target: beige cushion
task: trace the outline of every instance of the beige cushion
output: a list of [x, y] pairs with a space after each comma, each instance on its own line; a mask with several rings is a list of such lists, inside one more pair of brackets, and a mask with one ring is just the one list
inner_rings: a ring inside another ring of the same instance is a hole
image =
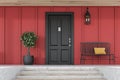
[[102, 54], [106, 54], [105, 49], [106, 48], [94, 48], [94, 51], [96, 55]]

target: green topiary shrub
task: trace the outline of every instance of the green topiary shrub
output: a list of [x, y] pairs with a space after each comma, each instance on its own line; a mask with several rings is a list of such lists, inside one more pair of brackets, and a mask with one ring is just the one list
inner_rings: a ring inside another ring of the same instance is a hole
[[24, 46], [28, 48], [28, 55], [30, 55], [30, 48], [35, 46], [37, 38], [37, 35], [33, 32], [24, 32], [21, 37], [22, 42], [24, 45]]

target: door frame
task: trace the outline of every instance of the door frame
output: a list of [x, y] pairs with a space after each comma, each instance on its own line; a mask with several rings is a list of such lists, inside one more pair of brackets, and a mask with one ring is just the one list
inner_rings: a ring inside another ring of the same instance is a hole
[[71, 64], [69, 65], [73, 65], [74, 63], [74, 13], [72, 12], [46, 12], [45, 20], [46, 18], [45, 22], [46, 28], [45, 26], [46, 34], [46, 49], [45, 47], [46, 51], [46, 57], [45, 55], [46, 59], [45, 58], [46, 62], [45, 60], [46, 63], [44, 64], [48, 64], [48, 40], [49, 42], [48, 37], [48, 25], [49, 27], [48, 22], [48, 16], [51, 15], [61, 15], [59, 16], [64, 15], [70, 15], [71, 17], [71, 33], [72, 31], [71, 36], [71, 41], [72, 39], [71, 46], [72, 44], [71, 49], [72, 49], [71, 52], [72, 50], [71, 55]]

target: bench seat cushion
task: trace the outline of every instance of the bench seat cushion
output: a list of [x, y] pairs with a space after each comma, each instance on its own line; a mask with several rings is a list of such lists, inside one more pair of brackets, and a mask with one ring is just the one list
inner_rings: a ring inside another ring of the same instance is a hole
[[106, 48], [94, 48], [95, 55], [106, 54], [105, 49]]

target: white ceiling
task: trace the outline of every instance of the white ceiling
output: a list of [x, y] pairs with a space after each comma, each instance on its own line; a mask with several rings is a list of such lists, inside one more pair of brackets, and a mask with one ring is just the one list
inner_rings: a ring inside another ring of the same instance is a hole
[[120, 6], [120, 0], [0, 0], [0, 6]]

